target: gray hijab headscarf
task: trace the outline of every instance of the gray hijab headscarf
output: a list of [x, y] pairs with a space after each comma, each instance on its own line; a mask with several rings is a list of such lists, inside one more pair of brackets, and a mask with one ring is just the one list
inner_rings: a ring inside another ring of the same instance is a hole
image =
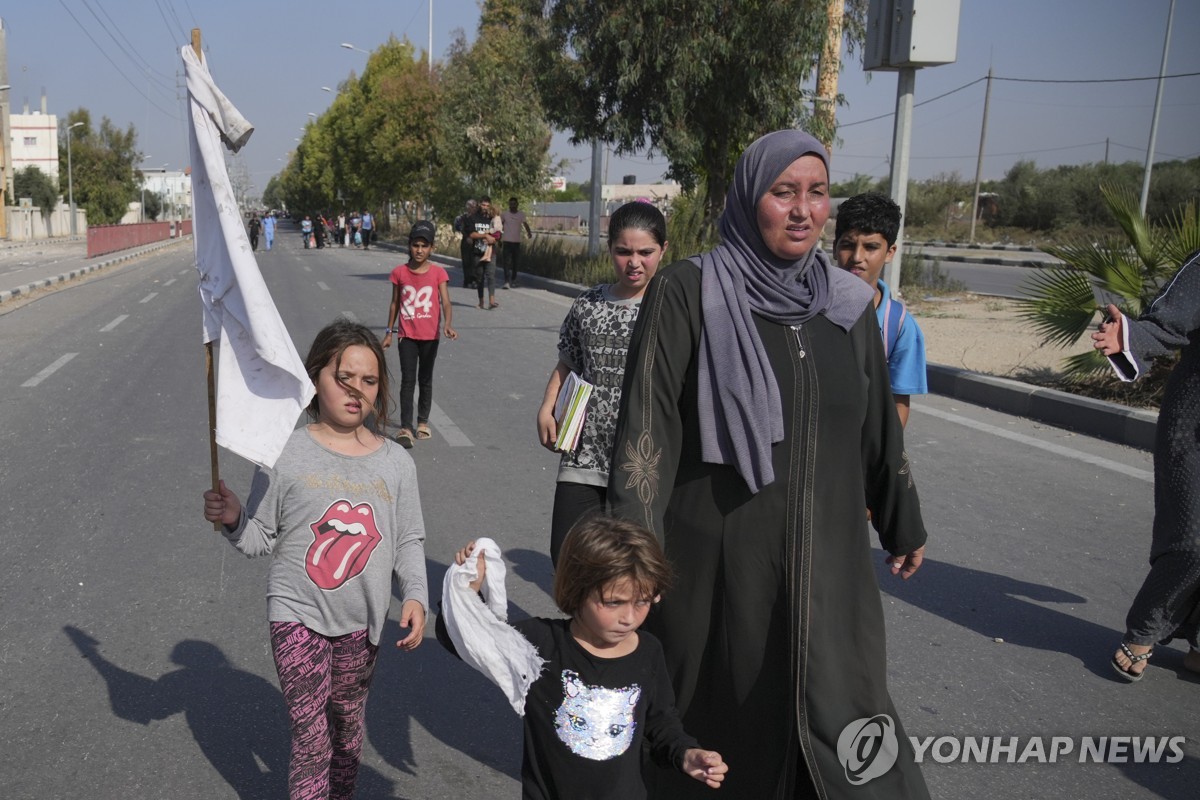
[[702, 457], [705, 462], [733, 465], [754, 494], [774, 480], [771, 447], [785, 436], [778, 385], [756, 329], [752, 312], [778, 324], [799, 325], [821, 314], [846, 331], [852, 328], [874, 296], [866, 282], [832, 265], [827, 255], [816, 244], [798, 261], [779, 260], [766, 246], [757, 227], [757, 203], [790, 164], [805, 154], [821, 158], [828, 174], [828, 155], [819, 140], [800, 130], [781, 130], [762, 136], [747, 148], [738, 161], [719, 225], [721, 244], [698, 258], [702, 273], [701, 293], [703, 320], [700, 344], [698, 399]]

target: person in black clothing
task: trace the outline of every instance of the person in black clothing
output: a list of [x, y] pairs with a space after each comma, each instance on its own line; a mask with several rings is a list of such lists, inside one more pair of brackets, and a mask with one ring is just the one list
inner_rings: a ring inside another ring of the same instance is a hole
[[[531, 618], [513, 624], [545, 663], [536, 678], [525, 675], [523, 797], [540, 799], [597, 797], [633, 799], [648, 797], [642, 775], [643, 750], [659, 764], [668, 765], [710, 788], [720, 787], [729, 768], [718, 752], [701, 749], [681, 726], [658, 639], [638, 630], [670, 580], [670, 569], [655, 536], [638, 524], [597, 514], [578, 523], [566, 538], [556, 571], [554, 601], [570, 619]], [[465, 631], [479, 629], [453, 621], [471, 613], [457, 604], [480, 602], [487, 577], [486, 552], [499, 556], [493, 542], [482, 540], [478, 555], [473, 541], [456, 553], [450, 581], [472, 559], [476, 577], [443, 604], [456, 604], [449, 624], [439, 615], [436, 628], [439, 641], [457, 655], [454, 635], [466, 646], [489, 644], [461, 639]]]
[[469, 235], [473, 229], [468, 226], [468, 221], [474, 216], [477, 206], [476, 202], [473, 198], [467, 200], [464, 207], [464, 212], [456, 217], [453, 222], [453, 230], [461, 234], [460, 247], [460, 257], [463, 274], [463, 288], [469, 288], [474, 285], [474, 277], [475, 261], [474, 244]]
[[256, 212], [252, 214], [248, 224], [248, 232], [251, 245], [252, 251], [256, 250], [261, 229], [261, 223]]

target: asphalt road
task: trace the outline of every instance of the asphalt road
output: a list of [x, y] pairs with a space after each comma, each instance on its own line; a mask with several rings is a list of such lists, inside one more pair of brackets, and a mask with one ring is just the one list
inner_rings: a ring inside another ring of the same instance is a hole
[[[0, 585], [0, 798], [284, 798], [288, 736], [266, 637], [263, 560], [246, 560], [200, 518], [200, 494], [210, 480], [199, 308], [189, 246], [168, 248], [23, 302], [0, 304], [0, 495], [8, 516], [9, 573]], [[906, 583], [879, 574], [888, 626], [891, 691], [910, 736], [945, 741], [927, 751], [924, 771], [935, 798], [1192, 798], [1200, 781], [1199, 680], [1182, 670], [1180, 646], [1158, 649], [1146, 679], [1134, 687], [1117, 681], [1108, 666], [1129, 601], [1144, 575], [1152, 506], [1150, 455], [936, 396], [916, 400], [907, 438], [931, 539], [924, 569]], [[416, 446], [433, 594], [456, 547], [486, 533], [508, 550], [512, 616], [553, 613], [547, 543], [556, 459], [535, 444], [533, 422], [569, 299], [530, 288], [498, 292], [501, 309], [482, 312], [451, 270], [457, 342], [442, 343], [435, 381], [434, 437]], [[388, 646], [400, 634], [392, 616], [370, 700], [360, 798], [490, 798], [519, 796], [520, 723], [499, 692], [430, 640], [409, 655]], [[272, 253], [260, 253], [259, 263], [301, 354], [319, 328], [341, 313], [382, 328], [390, 294], [386, 274], [399, 257], [386, 251], [306, 250], [285, 230]], [[938, 763], [962, 737], [1018, 737], [1017, 756], [1036, 737], [1070, 739], [1074, 751], [1056, 763]], [[1083, 737], [1185, 736], [1177, 763], [1078, 763]], [[246, 489], [250, 465], [223, 451], [220, 472], [231, 486]]]

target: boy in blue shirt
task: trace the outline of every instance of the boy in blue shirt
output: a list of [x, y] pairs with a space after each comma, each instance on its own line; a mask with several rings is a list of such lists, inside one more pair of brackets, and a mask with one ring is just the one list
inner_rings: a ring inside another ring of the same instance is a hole
[[923, 335], [915, 320], [907, 312], [902, 302], [891, 297], [890, 289], [881, 277], [885, 264], [894, 256], [901, 218], [900, 207], [888, 197], [875, 193], [862, 193], [846, 200], [837, 208], [834, 247], [837, 262], [840, 267], [861, 277], [876, 290], [874, 300], [878, 320], [883, 338], [896, 409], [903, 426], [907, 423], [911, 395], [927, 393], [925, 346]]

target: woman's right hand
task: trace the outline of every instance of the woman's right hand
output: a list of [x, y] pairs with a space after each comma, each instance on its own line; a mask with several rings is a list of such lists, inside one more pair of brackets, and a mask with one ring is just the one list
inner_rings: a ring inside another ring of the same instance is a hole
[[210, 522], [219, 522], [226, 526], [236, 525], [240, 517], [242, 507], [239, 499], [235, 493], [228, 489], [222, 479], [219, 483], [219, 491], [208, 490], [203, 493], [204, 501], [204, 518]]
[[1101, 351], [1106, 356], [1118, 355], [1122, 350], [1122, 338], [1123, 316], [1118, 308], [1114, 304], [1109, 304], [1106, 309], [1106, 319], [1100, 323], [1097, 332], [1091, 335], [1094, 348]]
[[390, 347], [392, 340], [392, 335], [390, 331], [385, 336], [381, 342], [381, 346], [383, 349], [387, 349]]
[[553, 413], [553, 407], [547, 408], [544, 406], [539, 408], [537, 419], [537, 424], [539, 440], [540, 444], [545, 448], [553, 452], [555, 451], [555, 443], [557, 439], [557, 423]]

